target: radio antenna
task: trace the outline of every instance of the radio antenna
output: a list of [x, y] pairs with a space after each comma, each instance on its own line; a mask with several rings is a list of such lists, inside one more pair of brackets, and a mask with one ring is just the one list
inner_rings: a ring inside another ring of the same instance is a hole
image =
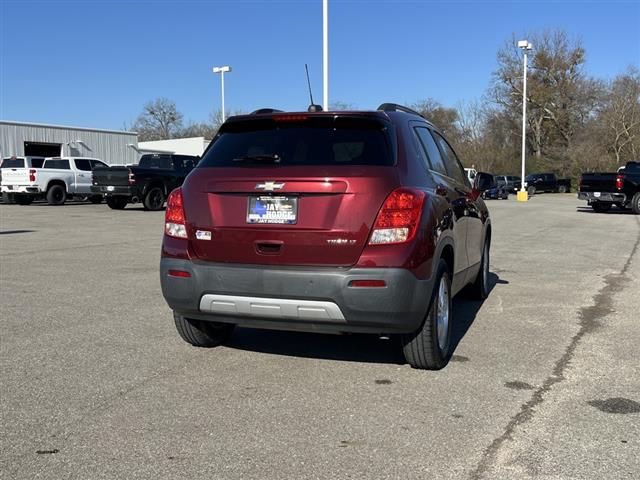
[[314, 105], [313, 97], [312, 96], [312, 91], [309, 76], [308, 65], [305, 63], [306, 76], [307, 78], [309, 92], [310, 98], [310, 104], [313, 105]]

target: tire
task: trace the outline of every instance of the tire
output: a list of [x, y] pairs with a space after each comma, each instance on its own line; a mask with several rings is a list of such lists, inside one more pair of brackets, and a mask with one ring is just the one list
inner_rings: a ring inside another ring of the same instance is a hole
[[161, 187], [152, 187], [146, 194], [143, 201], [144, 209], [152, 211], [157, 211], [162, 209], [164, 205], [165, 199], [164, 192]]
[[98, 204], [102, 203], [103, 199], [104, 198], [100, 195], [94, 195], [89, 197], [89, 201], [93, 204]]
[[2, 196], [2, 203], [5, 204], [14, 204], [16, 203], [15, 198], [15, 194], [13, 193], [3, 193]]
[[487, 298], [489, 294], [488, 278], [490, 266], [490, 241], [487, 237], [485, 241], [482, 254], [480, 268], [474, 281], [467, 289], [469, 297], [475, 300], [483, 300]]
[[108, 206], [112, 209], [117, 210], [123, 210], [126, 206], [128, 202], [128, 198], [126, 197], [118, 196], [115, 196], [111, 197], [107, 197], [106, 202]]
[[633, 212], [637, 215], [640, 215], [640, 192], [637, 192], [633, 197], [631, 203], [631, 208]]
[[567, 191], [567, 190], [566, 186], [562, 185], [561, 184], [558, 188], [558, 193], [566, 193]]
[[529, 187], [527, 188], [528, 196], [532, 197], [531, 196], [535, 195], [536, 192], [536, 188], [534, 187]]
[[447, 263], [441, 259], [438, 264], [431, 300], [422, 325], [418, 330], [410, 334], [403, 334], [401, 338], [405, 358], [412, 368], [434, 370], [439, 370], [446, 366], [451, 355], [452, 308], [451, 289], [451, 279]]
[[612, 203], [606, 202], [595, 202], [591, 204], [592, 209], [596, 212], [599, 213], [604, 213], [610, 210]]
[[67, 193], [65, 187], [59, 184], [55, 184], [48, 189], [46, 196], [47, 201], [49, 205], [63, 205], [66, 201], [67, 197]]
[[32, 196], [28, 195], [23, 195], [17, 194], [19, 195], [15, 195], [14, 200], [15, 203], [19, 205], [29, 205], [33, 202], [34, 198]]
[[230, 324], [215, 322], [202, 321], [186, 318], [174, 312], [174, 319], [177, 331], [184, 341], [194, 346], [209, 348], [221, 345], [230, 339], [235, 328], [235, 324]]

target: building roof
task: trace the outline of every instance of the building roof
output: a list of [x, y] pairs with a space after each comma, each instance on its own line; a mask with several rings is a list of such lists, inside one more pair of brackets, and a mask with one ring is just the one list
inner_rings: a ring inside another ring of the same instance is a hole
[[48, 124], [14, 121], [0, 120], [0, 125], [8, 125], [23, 126], [32, 127], [51, 128], [71, 130], [89, 131], [96, 132], [117, 134], [132, 135], [137, 136], [137, 132], [123, 131], [102, 129], [82, 127], [61, 125]]

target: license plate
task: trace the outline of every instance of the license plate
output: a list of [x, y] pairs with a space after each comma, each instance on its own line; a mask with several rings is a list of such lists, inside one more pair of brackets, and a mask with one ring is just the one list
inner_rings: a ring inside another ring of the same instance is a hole
[[247, 223], [280, 224], [297, 224], [297, 213], [298, 197], [272, 196], [252, 196], [248, 198], [248, 208], [246, 220]]
[[594, 197], [599, 198], [601, 196], [601, 192], [594, 192]]
[[114, 186], [107, 186], [106, 189], [108, 191], [114, 191], [115, 187], [114, 189]]

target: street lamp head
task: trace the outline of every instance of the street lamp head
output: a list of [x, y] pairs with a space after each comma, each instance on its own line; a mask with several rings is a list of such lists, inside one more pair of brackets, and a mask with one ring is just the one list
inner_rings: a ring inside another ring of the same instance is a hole
[[224, 73], [229, 72], [232, 70], [230, 66], [222, 66], [220, 67], [213, 67], [213, 73]]
[[518, 48], [520, 48], [524, 50], [531, 50], [533, 45], [526, 40], [519, 40], [517, 46], [518, 44]]

